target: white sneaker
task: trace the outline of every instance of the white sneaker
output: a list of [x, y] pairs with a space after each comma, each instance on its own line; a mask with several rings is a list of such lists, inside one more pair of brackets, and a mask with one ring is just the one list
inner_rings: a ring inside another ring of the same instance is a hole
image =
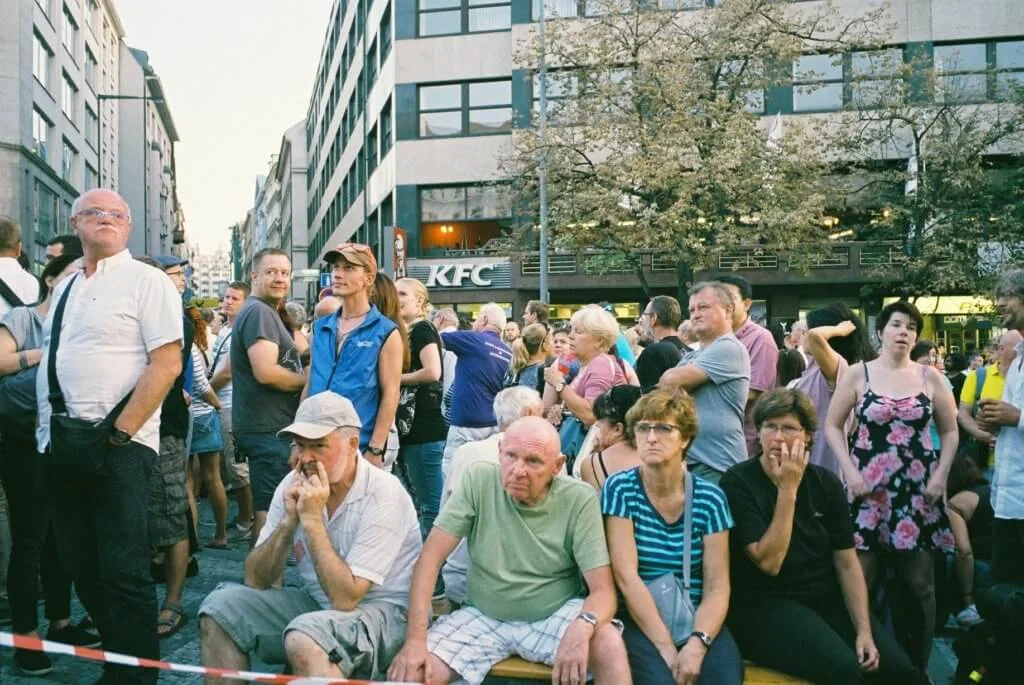
[[966, 627], [970, 627], [975, 626], [983, 622], [984, 620], [977, 611], [976, 605], [972, 604], [965, 608], [956, 615], [956, 620], [959, 625]]

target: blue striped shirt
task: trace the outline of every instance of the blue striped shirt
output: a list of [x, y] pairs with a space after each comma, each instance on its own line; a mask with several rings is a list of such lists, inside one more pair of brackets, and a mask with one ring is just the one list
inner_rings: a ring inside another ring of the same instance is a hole
[[[669, 524], [650, 502], [641, 481], [639, 467], [611, 475], [602, 489], [601, 506], [603, 515], [632, 520], [638, 555], [638, 573], [645, 583], [670, 572], [683, 579], [684, 516]], [[725, 494], [716, 484], [692, 475], [694, 481], [691, 550], [691, 598], [695, 605], [699, 604], [702, 594], [703, 537], [710, 535], [733, 528], [733, 521]]]

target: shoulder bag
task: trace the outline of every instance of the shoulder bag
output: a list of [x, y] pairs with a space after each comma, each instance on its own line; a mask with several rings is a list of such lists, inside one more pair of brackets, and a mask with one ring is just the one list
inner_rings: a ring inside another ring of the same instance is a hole
[[50, 444], [49, 448], [50, 462], [54, 466], [78, 468], [95, 471], [103, 469], [109, 445], [108, 441], [115, 421], [129, 401], [132, 392], [128, 393], [102, 421], [96, 422], [69, 416], [56, 368], [56, 360], [60, 342], [63, 319], [68, 297], [78, 275], [76, 274], [63, 293], [58, 303], [52, 322], [47, 368], [49, 388], [48, 399], [52, 408], [50, 423]]
[[682, 581], [671, 572], [649, 581], [646, 585], [651, 594], [660, 616], [668, 629], [676, 646], [680, 647], [692, 635], [695, 610], [690, 594], [691, 578], [691, 559], [693, 478], [687, 470], [685, 477], [683, 576]]

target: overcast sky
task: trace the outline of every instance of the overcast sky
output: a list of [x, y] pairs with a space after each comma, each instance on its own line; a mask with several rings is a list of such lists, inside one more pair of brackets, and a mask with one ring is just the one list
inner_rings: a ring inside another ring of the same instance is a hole
[[148, 51], [151, 64], [163, 83], [171, 113], [181, 140], [176, 146], [178, 195], [184, 211], [186, 233], [191, 244], [199, 243], [205, 252], [230, 244], [229, 226], [243, 218], [253, 202], [256, 175], [266, 173], [272, 155], [278, 152], [283, 132], [305, 116], [332, 0], [158, 0], [115, 0], [125, 29], [127, 46]]

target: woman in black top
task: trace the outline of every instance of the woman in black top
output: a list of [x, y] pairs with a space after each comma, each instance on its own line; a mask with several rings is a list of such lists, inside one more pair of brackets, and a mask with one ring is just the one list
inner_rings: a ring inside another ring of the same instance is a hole
[[731, 468], [720, 480], [735, 521], [731, 536], [732, 596], [728, 624], [744, 656], [758, 664], [818, 683], [858, 683], [869, 676], [880, 682], [915, 683], [922, 678], [891, 635], [869, 614], [867, 588], [854, 547], [852, 520], [842, 482], [826, 468], [808, 464], [810, 443], [818, 424], [811, 399], [797, 390], [777, 389], [761, 395], [752, 412], [762, 451], [760, 459], [745, 461]]

